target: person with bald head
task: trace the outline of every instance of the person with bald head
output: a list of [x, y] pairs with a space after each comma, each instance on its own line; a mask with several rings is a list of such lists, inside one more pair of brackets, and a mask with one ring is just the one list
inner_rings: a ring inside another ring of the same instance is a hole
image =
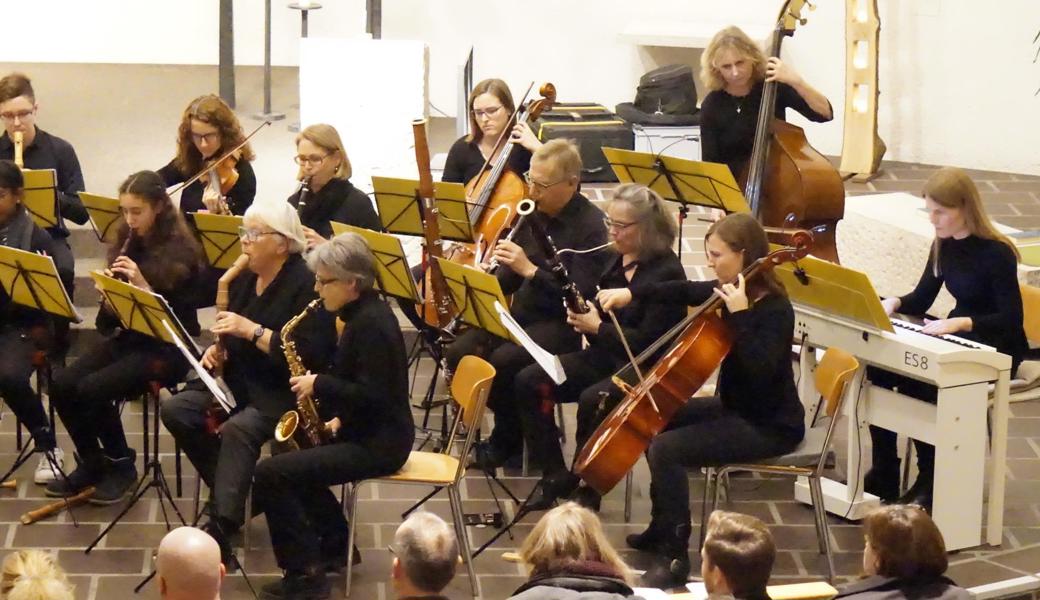
[[194, 527], [179, 527], [168, 533], [160, 543], [157, 554], [156, 565], [161, 598], [169, 600], [219, 600], [221, 587], [226, 571], [221, 559], [220, 547], [214, 538], [202, 530]]
[[452, 527], [435, 514], [424, 511], [415, 511], [399, 526], [390, 549], [394, 556], [391, 573], [391, 583], [397, 599], [422, 598], [428, 600], [447, 599], [441, 593], [454, 577], [459, 558], [459, 548], [457, 539]]

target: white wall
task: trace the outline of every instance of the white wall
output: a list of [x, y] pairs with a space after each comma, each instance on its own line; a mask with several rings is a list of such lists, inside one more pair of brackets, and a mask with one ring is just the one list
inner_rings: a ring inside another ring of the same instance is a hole
[[[1040, 65], [1033, 64], [1032, 38], [1040, 27], [1040, 1], [1008, 0], [983, 4], [967, 0], [878, 0], [882, 25], [880, 130], [889, 148], [886, 158], [1040, 174], [1040, 153], [1036, 150], [1040, 128], [1040, 99], [1032, 95], [1040, 84]], [[632, 99], [639, 75], [655, 65], [677, 61], [695, 62], [699, 55], [693, 50], [636, 47], [615, 35], [629, 20], [658, 18], [675, 21], [726, 20], [739, 24], [773, 19], [780, 0], [530, 0], [522, 4], [504, 0], [383, 0], [383, 35], [389, 39], [424, 39], [430, 46], [430, 100], [439, 109], [453, 116], [456, 97], [456, 67], [471, 44], [475, 48], [475, 78], [499, 76], [520, 92], [531, 81], [554, 81], [563, 100], [595, 100], [609, 106]], [[40, 27], [6, 28], [0, 62], [122, 62], [176, 64], [215, 64], [217, 57], [217, 0], [32, 0], [19, 8], [22, 23], [46, 24], [51, 29], [43, 39], [63, 42], [40, 44]], [[841, 110], [844, 105], [844, 0], [817, 0], [818, 10], [805, 13], [809, 20], [785, 46], [785, 56]], [[344, 37], [364, 32], [363, 0], [324, 0], [325, 9], [312, 13], [311, 35]], [[235, 0], [237, 63], [258, 64], [262, 61], [263, 1]], [[283, 1], [273, 3], [273, 63], [292, 66], [298, 61], [299, 16]], [[843, 127], [839, 121], [808, 127], [811, 142], [825, 154], [839, 154]]]

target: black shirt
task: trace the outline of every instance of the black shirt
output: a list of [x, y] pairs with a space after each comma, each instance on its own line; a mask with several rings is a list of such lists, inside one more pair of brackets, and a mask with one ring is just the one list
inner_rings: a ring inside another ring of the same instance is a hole
[[[55, 169], [57, 178], [58, 222], [57, 226], [48, 228], [47, 232], [54, 238], [66, 238], [69, 234], [63, 219], [67, 218], [75, 223], [82, 225], [88, 222], [89, 216], [78, 195], [85, 187], [84, 179], [76, 153], [70, 143], [37, 127], [33, 143], [23, 149], [23, 160], [25, 169]], [[0, 159], [13, 160], [15, 146], [6, 132], [0, 138]]]
[[[476, 142], [467, 142], [465, 137], [461, 137], [453, 144], [449, 151], [442, 176], [442, 181], [466, 184], [480, 173], [485, 160]], [[508, 168], [518, 175], [522, 175], [529, 170], [532, 153], [519, 144], [514, 144], [507, 163]]]
[[[702, 160], [729, 165], [735, 176], [739, 176], [752, 152], [763, 87], [763, 82], [758, 82], [748, 95], [741, 97], [733, 96], [723, 90], [712, 91], [703, 100], [701, 108], [701, 146]], [[774, 117], [785, 121], [787, 108], [792, 108], [810, 120], [816, 122], [825, 122], [831, 120], [814, 111], [792, 86], [782, 83], [778, 83]]]
[[[301, 222], [328, 240], [333, 234], [330, 222], [333, 221], [381, 232], [382, 227], [371, 201], [366, 194], [353, 186], [349, 180], [333, 178], [317, 192], [309, 193], [305, 199], [305, 206], [300, 213]], [[293, 207], [299, 207], [300, 190], [287, 199]]]
[[1017, 367], [1028, 347], [1023, 326], [1023, 309], [1017, 274], [1017, 260], [1012, 249], [1002, 242], [972, 235], [960, 240], [949, 238], [939, 240], [939, 276], [935, 275], [932, 268], [936, 246], [932, 247], [927, 264], [915, 289], [900, 299], [899, 313], [921, 316], [930, 308], [943, 283], [957, 302], [949, 317], [971, 317], [973, 324], [972, 331], [960, 331], [954, 335], [995, 347], [998, 351], [1013, 357], [1013, 366]]
[[[232, 214], [241, 216], [252, 203], [256, 193], [256, 178], [252, 167], [249, 161], [242, 159], [237, 162], [236, 169], [239, 174], [239, 179], [226, 195], [227, 204]], [[192, 212], [197, 212], [206, 208], [202, 200], [205, 188], [205, 184], [200, 179], [183, 189], [180, 195], [180, 210], [186, 214]], [[168, 188], [188, 180], [195, 173], [184, 175], [172, 161], [158, 171]]]
[[[519, 323], [525, 326], [536, 321], [563, 320], [567, 316], [562, 304], [562, 286], [550, 271], [547, 257], [533, 238], [531, 228], [524, 223], [513, 240], [523, 248], [528, 257], [539, 269], [529, 281], [504, 265], [496, 273], [504, 293], [513, 295], [510, 312]], [[599, 246], [607, 242], [607, 232], [603, 223], [604, 213], [579, 193], [575, 193], [556, 217], [549, 217], [538, 211], [527, 218], [540, 218], [558, 250], [569, 249], [583, 250]], [[613, 256], [607, 250], [580, 254], [566, 252], [559, 257], [584, 298], [593, 298], [599, 277]]]
[[[794, 309], [786, 296], [770, 294], [754, 302], [748, 309], [733, 314], [723, 308], [723, 320], [731, 331], [731, 348], [722, 362], [718, 378], [717, 393], [724, 407], [735, 412], [748, 421], [796, 443], [804, 437], [804, 410], [795, 386], [791, 359], [794, 325]], [[657, 302], [669, 300], [696, 307], [707, 300], [720, 283], [713, 281], [673, 281], [632, 288], [634, 298], [654, 298]]]
[[402, 464], [406, 460], [414, 439], [414, 426], [409, 402], [407, 352], [399, 324], [392, 311], [375, 292], [369, 291], [341, 309], [338, 315], [345, 325], [329, 365], [315, 380], [314, 389], [324, 420], [340, 417], [343, 425], [338, 437], [342, 440], [359, 443], [370, 449], [382, 449], [385, 453], [396, 454]]

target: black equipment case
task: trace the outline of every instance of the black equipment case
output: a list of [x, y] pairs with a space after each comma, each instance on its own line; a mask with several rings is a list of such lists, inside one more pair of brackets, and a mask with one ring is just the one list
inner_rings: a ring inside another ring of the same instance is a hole
[[602, 105], [589, 103], [555, 103], [551, 109], [544, 112], [532, 125], [533, 132], [542, 142], [561, 138], [574, 140], [578, 147], [583, 163], [582, 182], [614, 182], [618, 181], [601, 149], [603, 147], [611, 147], [632, 150], [634, 146], [634, 135], [630, 125], [611, 111]]

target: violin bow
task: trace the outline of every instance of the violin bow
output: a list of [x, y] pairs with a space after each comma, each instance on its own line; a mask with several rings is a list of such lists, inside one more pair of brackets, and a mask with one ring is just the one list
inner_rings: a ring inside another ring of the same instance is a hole
[[[272, 124], [272, 121], [268, 120], [262, 123], [258, 126], [237, 145], [233, 148], [215, 160], [211, 161], [212, 165], [218, 164], [229, 157], [242, 148], [248, 143], [250, 139], [264, 127]], [[195, 182], [205, 174], [211, 167], [205, 167], [193, 176], [169, 192], [170, 197]]]

